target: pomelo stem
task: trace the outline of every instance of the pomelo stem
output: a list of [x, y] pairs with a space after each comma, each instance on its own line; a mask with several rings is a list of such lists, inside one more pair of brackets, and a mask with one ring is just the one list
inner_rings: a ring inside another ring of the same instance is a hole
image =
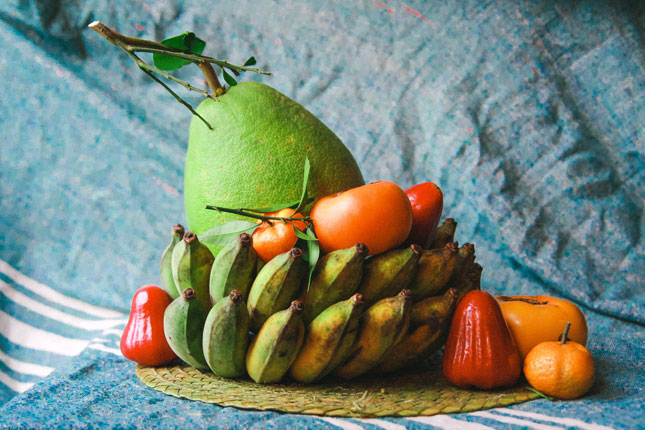
[[213, 68], [210, 63], [204, 62], [196, 63], [202, 72], [209, 87], [214, 95], [218, 96], [224, 93], [224, 89], [221, 85]]

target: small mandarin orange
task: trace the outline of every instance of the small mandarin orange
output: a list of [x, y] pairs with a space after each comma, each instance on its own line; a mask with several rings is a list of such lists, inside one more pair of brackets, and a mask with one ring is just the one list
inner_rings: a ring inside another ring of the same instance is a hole
[[568, 322], [561, 341], [550, 341], [539, 343], [527, 355], [524, 364], [524, 373], [527, 380], [532, 387], [545, 394], [553, 397], [566, 400], [579, 398], [590, 390], [595, 380], [594, 363], [591, 355], [585, 347], [566, 338], [569, 326]]
[[[306, 227], [305, 223], [301, 221], [289, 221], [273, 220], [269, 222], [264, 220], [255, 230], [252, 235], [253, 242], [253, 246], [261, 260], [266, 263], [278, 255], [288, 251], [293, 248], [297, 240], [296, 234], [294, 231], [294, 226], [300, 230], [304, 231]], [[286, 218], [302, 218], [301, 214], [296, 212], [292, 209], [287, 208], [276, 212], [264, 214], [270, 216]]]

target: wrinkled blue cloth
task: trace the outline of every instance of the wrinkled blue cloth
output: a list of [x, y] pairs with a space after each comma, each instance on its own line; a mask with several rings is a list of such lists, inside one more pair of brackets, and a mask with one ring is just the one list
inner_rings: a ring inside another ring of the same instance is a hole
[[[134, 291], [143, 284], [159, 283], [158, 264], [172, 224], [185, 222], [183, 207], [183, 166], [191, 114], [138, 68], [125, 53], [86, 28], [95, 18], [127, 35], [159, 40], [190, 29], [208, 43], [204, 54], [238, 63], [254, 54], [260, 68], [273, 72], [272, 77], [244, 74], [239, 79], [263, 81], [304, 105], [335, 131], [353, 153], [367, 180], [390, 179], [405, 187], [432, 179], [444, 191], [444, 215], [458, 219], [457, 241], [475, 243], [478, 261], [484, 266], [483, 288], [491, 293], [557, 295], [577, 302], [587, 314], [590, 327], [589, 347], [598, 365], [598, 381], [591, 395], [578, 402], [532, 402], [507, 409], [575, 418], [617, 428], [642, 427], [644, 290], [645, 110], [645, 11], [642, 3], [625, 1], [568, 3], [544, 1], [460, 2], [390, 1], [236, 1], [150, 0], [146, 1], [8, 0], [0, 4], [0, 73], [0, 405], [0, 426], [166, 426], [275, 427], [335, 424], [307, 417], [243, 411], [172, 399], [145, 389], [133, 376], [131, 364], [118, 357], [118, 336], [108, 330], [122, 325], [98, 322], [95, 331], [83, 327], [83, 320], [126, 317]], [[30, 327], [75, 340], [68, 355], [22, 343], [17, 333]], [[520, 425], [511, 419], [499, 420], [471, 414], [451, 417], [496, 427]], [[43, 289], [110, 311], [86, 313]], [[202, 86], [199, 70], [191, 66], [176, 72], [180, 78]], [[172, 87], [195, 106], [202, 96]], [[409, 428], [426, 428], [411, 420], [389, 420]], [[58, 404], [66, 397], [72, 405], [68, 413]], [[43, 369], [19, 363], [41, 363]]]

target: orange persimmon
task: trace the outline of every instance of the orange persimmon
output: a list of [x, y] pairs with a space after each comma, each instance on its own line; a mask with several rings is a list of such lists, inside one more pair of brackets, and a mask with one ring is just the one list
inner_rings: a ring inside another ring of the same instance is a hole
[[395, 183], [388, 181], [378, 181], [325, 197], [317, 201], [312, 210], [310, 216], [313, 221], [315, 231], [321, 250], [326, 253], [330, 251], [349, 248], [357, 243], [364, 243], [368, 248], [370, 255], [377, 255], [402, 244], [409, 234], [413, 220], [411, 204], [405, 192]]
[[507, 325], [517, 344], [522, 360], [524, 360], [531, 349], [541, 342], [556, 340], [567, 322], [571, 322], [569, 337], [576, 342], [582, 345], [586, 345], [588, 329], [584, 314], [574, 303], [564, 299], [543, 295], [536, 296], [500, 296], [496, 297]]

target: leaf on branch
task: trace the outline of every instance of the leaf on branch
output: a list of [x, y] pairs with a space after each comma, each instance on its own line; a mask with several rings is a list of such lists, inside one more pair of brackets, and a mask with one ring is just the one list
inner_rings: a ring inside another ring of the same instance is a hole
[[283, 203], [277, 204], [257, 209], [242, 209], [248, 211], [259, 213], [267, 213], [276, 212], [288, 208], [295, 208], [299, 203], [299, 201], [291, 201], [293, 202]]
[[[320, 249], [318, 240], [316, 238], [315, 240], [307, 239], [307, 245], [309, 268], [309, 272], [307, 288], [308, 291], [311, 284], [312, 274], [320, 256]], [[310, 227], [306, 227], [306, 235], [310, 237], [316, 237], [314, 231]]]
[[254, 56], [252, 56], [246, 60], [243, 66], [245, 67], [249, 66], [256, 65], [256, 60]]
[[222, 70], [224, 79], [228, 85], [233, 86], [237, 85], [237, 82], [230, 74], [229, 75], [223, 67]]
[[291, 224], [293, 225], [294, 232], [298, 238], [300, 238], [307, 241], [318, 241], [317, 237], [314, 235], [312, 231], [308, 228], [303, 232], [304, 231], [298, 229], [295, 225]]
[[306, 156], [305, 161], [303, 175], [303, 184], [301, 194], [301, 196], [297, 207], [296, 210], [300, 210], [306, 197], [307, 193], [307, 189], [310, 171], [310, 162], [308, 158]]
[[550, 401], [555, 401], [557, 400], [553, 397], [547, 395], [537, 390], [532, 387], [528, 387], [528, 391], [529, 390], [537, 394], [541, 397]]
[[200, 241], [210, 245], [219, 246], [224, 246], [237, 238], [240, 234], [245, 232], [250, 234], [259, 224], [253, 222], [241, 220], [234, 220], [214, 227], [198, 236]]
[[[165, 39], [160, 43], [166, 46], [180, 50], [189, 53], [200, 55], [203, 51], [206, 45], [206, 42], [200, 39], [192, 32], [185, 32], [180, 35]], [[155, 53], [153, 55], [153, 62], [156, 67], [162, 70], [176, 70], [186, 65], [191, 63], [191, 61], [163, 54]]]

